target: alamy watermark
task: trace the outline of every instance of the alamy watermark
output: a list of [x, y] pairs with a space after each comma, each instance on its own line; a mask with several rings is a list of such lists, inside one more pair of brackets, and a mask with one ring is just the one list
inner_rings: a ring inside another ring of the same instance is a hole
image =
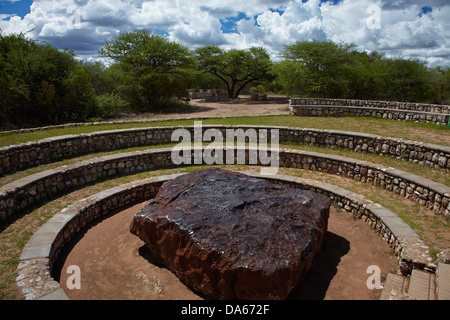
[[69, 290], [80, 290], [81, 288], [81, 270], [79, 266], [75, 265], [71, 265], [67, 268], [66, 273], [71, 275], [67, 277], [66, 284], [66, 285]]
[[69, 18], [66, 23], [67, 24], [67, 28], [70, 30], [76, 29], [77, 30], [81, 29], [81, 16], [82, 18], [81, 10], [80, 6], [76, 5], [72, 5], [68, 7], [66, 13], [70, 14]]
[[381, 270], [379, 266], [375, 265], [370, 265], [366, 270], [367, 275], [368, 274], [372, 274], [367, 278], [366, 285], [369, 290], [373, 290], [375, 289], [377, 290], [382, 289], [381, 282]]
[[366, 21], [366, 25], [369, 30], [380, 30], [381, 28], [381, 8], [376, 5], [372, 5], [367, 8], [366, 12], [370, 15]]
[[[261, 129], [257, 130], [252, 128], [246, 130], [242, 129], [226, 129], [225, 138], [223, 133], [218, 129], [213, 128], [203, 131], [202, 121], [196, 121], [194, 125], [193, 138], [190, 130], [182, 128], [174, 130], [171, 139], [172, 142], [179, 142], [179, 144], [172, 149], [171, 155], [173, 164], [178, 165], [200, 165], [204, 164], [211, 165], [221, 165], [225, 164], [230, 165], [242, 164], [269, 166], [261, 168], [262, 175], [274, 175], [278, 173], [279, 165], [279, 129]], [[211, 142], [206, 147], [202, 146], [204, 142]], [[246, 155], [248, 155], [248, 161], [246, 161]]]

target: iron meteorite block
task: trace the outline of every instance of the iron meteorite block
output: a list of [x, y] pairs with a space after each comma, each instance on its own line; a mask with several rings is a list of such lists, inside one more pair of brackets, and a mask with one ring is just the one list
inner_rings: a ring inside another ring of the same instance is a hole
[[327, 228], [331, 201], [328, 197], [310, 192], [274, 184], [266, 180], [251, 177], [244, 174], [213, 168], [196, 171], [164, 183], [156, 197], [135, 216], [129, 230], [144, 241], [158, 262], [172, 271], [191, 289], [212, 299], [235, 299], [252, 300], [285, 299], [301, 278], [309, 269], [316, 253], [320, 250]]

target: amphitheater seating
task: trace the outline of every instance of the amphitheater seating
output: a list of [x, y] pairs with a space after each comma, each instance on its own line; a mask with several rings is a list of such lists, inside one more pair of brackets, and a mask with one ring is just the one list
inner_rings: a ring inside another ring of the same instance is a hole
[[[172, 175], [141, 180], [110, 189], [77, 201], [54, 216], [33, 235], [25, 246], [19, 259], [17, 283], [26, 299], [63, 299], [67, 298], [60, 286], [51, 276], [55, 262], [62, 248], [87, 224], [118, 209], [134, 204], [154, 196], [163, 182], [176, 176]], [[171, 157], [171, 148], [148, 150], [115, 154], [100, 157], [30, 175], [0, 187], [0, 220], [8, 220], [40, 203], [54, 199], [75, 189], [119, 176], [174, 167]], [[280, 163], [283, 167], [324, 172], [378, 186], [416, 202], [440, 215], [450, 217], [450, 187], [410, 173], [381, 165], [339, 156], [297, 150], [280, 150]], [[50, 138], [39, 141], [0, 148], [0, 175], [5, 175], [28, 168], [96, 152], [109, 151], [139, 146], [149, 146], [170, 143], [173, 131], [180, 127], [148, 128], [118, 130]], [[371, 224], [384, 240], [389, 243], [399, 259], [401, 271], [407, 276], [417, 269], [433, 273], [437, 270], [429, 255], [428, 249], [418, 235], [393, 212], [360, 195], [329, 184], [284, 175], [268, 176], [247, 172], [278, 183], [325, 194], [331, 198], [334, 205]], [[279, 129], [281, 143], [291, 143], [342, 148], [357, 152], [361, 151], [398, 158], [446, 171], [450, 168], [450, 148], [442, 146], [353, 132], [262, 126], [206, 126], [204, 130], [213, 128], [224, 132], [228, 128], [248, 130]], [[437, 114], [445, 113], [448, 122], [448, 109], [429, 109], [411, 112], [427, 112], [431, 110]], [[302, 102], [316, 105], [319, 101]], [[185, 127], [192, 132], [194, 127]], [[364, 105], [357, 108], [369, 108]]]
[[384, 101], [359, 100], [349, 99], [332, 99], [310, 98], [297, 98], [290, 101], [290, 112], [299, 116], [328, 117], [326, 116], [337, 117], [355, 116], [366, 117], [376, 117], [388, 119], [417, 122], [420, 123], [432, 123], [442, 125], [449, 125], [450, 110], [449, 106], [443, 105], [438, 105], [414, 103], [408, 103]]

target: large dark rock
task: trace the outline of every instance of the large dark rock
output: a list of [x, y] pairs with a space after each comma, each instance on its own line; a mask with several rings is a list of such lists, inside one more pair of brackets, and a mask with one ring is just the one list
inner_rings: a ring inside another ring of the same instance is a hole
[[213, 299], [284, 299], [310, 267], [314, 256], [320, 249], [327, 228], [329, 213], [330, 199], [322, 195], [278, 185], [242, 174], [214, 168], [210, 168], [185, 175], [164, 183], [156, 197], [134, 217], [131, 227], [131, 232], [139, 237], [147, 244], [157, 261], [166, 266], [193, 290]]

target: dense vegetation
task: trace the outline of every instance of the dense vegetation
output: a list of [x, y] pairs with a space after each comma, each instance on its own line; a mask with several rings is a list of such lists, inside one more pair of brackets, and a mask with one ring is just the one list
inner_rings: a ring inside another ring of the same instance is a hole
[[48, 45], [29, 39], [24, 34], [3, 35], [0, 29], [0, 128], [11, 128], [36, 126], [110, 118], [125, 112], [161, 112], [177, 110], [188, 97], [187, 89], [208, 88], [222, 89], [230, 98], [235, 98], [244, 93], [278, 93], [293, 96], [368, 99], [439, 103], [450, 103], [450, 68], [429, 68], [422, 62], [399, 58], [387, 58], [378, 52], [366, 53], [357, 52], [353, 45], [328, 42], [298, 42], [285, 46], [282, 62], [272, 62], [265, 48], [235, 49], [225, 51], [215, 46], [206, 46], [193, 51], [182, 45], [146, 31], [137, 31], [119, 35], [100, 49], [100, 54], [113, 62], [109, 65], [82, 62], [69, 50], [61, 51]]
[[450, 99], [450, 67], [445, 70], [440, 68], [430, 69], [425, 64], [418, 61], [400, 58], [388, 59], [378, 52], [362, 53], [354, 50], [354, 45], [342, 44], [337, 44], [330, 42], [299, 42], [285, 47], [284, 60], [274, 65], [274, 73], [278, 75], [276, 82], [281, 90], [288, 94], [314, 97], [345, 98], [413, 102], [448, 103]]

